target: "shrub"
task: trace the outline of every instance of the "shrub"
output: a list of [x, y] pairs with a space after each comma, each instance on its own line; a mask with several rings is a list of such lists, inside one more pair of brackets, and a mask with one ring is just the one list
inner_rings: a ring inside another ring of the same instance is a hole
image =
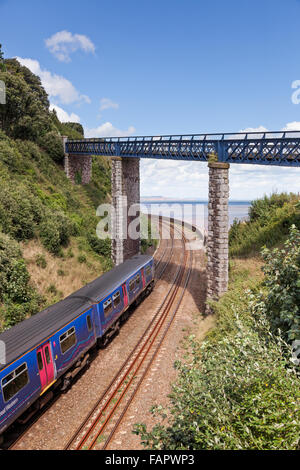
[[47, 262], [44, 255], [37, 255], [36, 258], [36, 265], [41, 268], [44, 269], [47, 267]]
[[295, 203], [299, 200], [299, 196], [282, 194], [284, 195], [273, 195], [269, 198], [265, 197], [264, 199], [253, 202], [249, 212], [252, 213], [250, 221], [246, 222], [235, 222], [232, 226], [229, 232], [230, 254], [234, 256], [247, 256], [258, 252], [265, 246], [270, 248], [280, 243], [283, 243], [289, 232], [289, 228], [293, 223], [300, 229], [300, 216]]
[[294, 225], [290, 230], [290, 234], [282, 249], [275, 248], [274, 250], [264, 249], [262, 255], [265, 262], [263, 269], [265, 276], [263, 285], [265, 289], [261, 291], [259, 296], [253, 300], [253, 311], [258, 315], [266, 315], [270, 321], [274, 331], [280, 330], [284, 335], [286, 340], [290, 342], [300, 338], [300, 232]]
[[64, 156], [64, 153], [62, 141], [61, 137], [54, 131], [51, 131], [44, 135], [40, 141], [40, 145], [55, 162], [59, 162], [63, 160]]
[[79, 255], [77, 259], [80, 264], [86, 263], [87, 260], [85, 255]]
[[93, 250], [95, 252], [98, 254], [108, 258], [109, 257], [111, 256], [111, 241], [109, 238], [105, 239], [100, 239], [95, 235], [91, 233], [87, 233], [87, 239], [89, 244]]
[[27, 316], [36, 313], [38, 310], [41, 299], [35, 291], [29, 286], [30, 277], [24, 261], [21, 256], [21, 252], [17, 243], [7, 235], [0, 232], [0, 302], [2, 302], [1, 310], [5, 320], [5, 327], [10, 327]]
[[66, 246], [68, 244], [70, 237], [74, 232], [74, 227], [70, 220], [66, 215], [61, 212], [52, 212], [48, 211], [45, 218], [40, 226], [40, 235], [43, 245], [47, 250], [56, 255], [59, 255], [62, 246]]
[[300, 399], [299, 378], [286, 355], [287, 346], [280, 337], [272, 334], [268, 319], [265, 314], [253, 317], [251, 309], [252, 296], [247, 295], [240, 279], [215, 307], [218, 317], [217, 326], [201, 346], [191, 337], [189, 341], [190, 354], [184, 362], [174, 364], [180, 375], [172, 389], [170, 405], [165, 409], [160, 406], [153, 407], [152, 412], [159, 422], [149, 431], [144, 423], [135, 425], [134, 432], [140, 436], [143, 444], [147, 449], [190, 450], [257, 449], [261, 450], [294, 449], [299, 448], [300, 414]]
[[37, 225], [40, 221], [42, 216], [42, 207], [38, 200], [22, 185], [12, 188], [3, 181], [1, 181], [2, 189], [0, 193], [0, 223], [4, 232], [9, 234], [17, 240], [27, 240], [33, 238]]

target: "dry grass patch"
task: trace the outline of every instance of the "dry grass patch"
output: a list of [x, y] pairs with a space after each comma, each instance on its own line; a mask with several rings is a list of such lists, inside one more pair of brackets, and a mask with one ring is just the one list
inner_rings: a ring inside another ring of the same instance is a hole
[[[64, 250], [65, 258], [55, 257], [43, 248], [37, 240], [32, 240], [21, 244], [24, 259], [25, 259], [32, 283], [41, 295], [45, 297], [47, 304], [66, 297], [86, 284], [102, 274], [103, 270], [100, 261], [96, 260], [92, 254], [85, 253], [86, 263], [79, 263], [78, 260], [80, 253], [77, 246], [76, 241], [72, 240], [68, 248]], [[75, 256], [67, 256], [68, 252]], [[45, 263], [37, 262], [42, 259]]]

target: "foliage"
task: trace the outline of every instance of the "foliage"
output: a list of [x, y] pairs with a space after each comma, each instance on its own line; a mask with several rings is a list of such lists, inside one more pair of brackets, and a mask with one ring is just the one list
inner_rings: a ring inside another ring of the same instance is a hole
[[59, 255], [61, 250], [61, 246], [67, 246], [70, 238], [74, 233], [75, 228], [71, 221], [64, 213], [56, 211], [57, 212], [52, 212], [48, 211], [46, 216], [40, 226], [40, 235], [43, 246], [49, 251], [55, 255]]
[[93, 251], [98, 254], [108, 258], [111, 256], [111, 241], [109, 238], [105, 239], [100, 239], [95, 235], [91, 233], [87, 233], [87, 239]]
[[0, 107], [0, 122], [2, 129], [10, 136], [14, 138], [27, 139], [35, 141], [42, 136], [51, 130], [52, 126], [50, 115], [48, 110], [49, 104], [47, 96], [44, 90], [41, 86], [39, 78], [30, 72], [26, 67], [22, 67], [15, 59], [5, 60], [6, 71], [0, 72], [0, 79], [6, 84], [6, 104]]
[[47, 267], [47, 263], [46, 259], [44, 255], [40, 255], [40, 254], [36, 256], [36, 265], [41, 268], [44, 269]]
[[135, 425], [134, 432], [140, 436], [144, 446], [149, 449], [166, 449], [187, 450], [210, 449], [216, 450], [227, 449], [257, 449], [261, 450], [294, 449], [299, 448], [300, 414], [300, 395], [298, 375], [286, 355], [288, 348], [279, 335], [273, 335], [268, 318], [263, 312], [256, 316], [252, 315], [251, 304], [258, 287], [254, 281], [252, 295], [245, 293], [245, 287], [249, 283], [243, 271], [234, 281], [229, 290], [215, 306], [218, 319], [216, 327], [201, 346], [191, 337], [189, 342], [190, 352], [184, 362], [175, 363], [179, 376], [172, 390], [170, 405], [165, 409], [157, 405], [152, 411], [158, 422], [150, 431], [144, 424]]
[[0, 232], [0, 300], [3, 304], [0, 310], [4, 311], [5, 321], [5, 326], [8, 327], [25, 318], [26, 314], [31, 314], [36, 312], [39, 306], [39, 297], [29, 284], [30, 277], [20, 251], [18, 244], [7, 235]]
[[22, 185], [11, 188], [9, 184], [3, 181], [1, 183], [2, 189], [0, 193], [0, 226], [2, 227], [2, 231], [9, 234], [18, 241], [30, 239], [34, 237], [36, 225], [42, 220], [42, 207], [38, 200], [26, 190], [26, 188]]
[[[78, 262], [77, 255], [71, 249], [84, 240], [80, 256], [86, 258], [87, 264], [92, 260], [95, 264], [99, 273], [111, 267], [110, 251], [107, 243], [93, 245], [94, 250], [87, 240], [87, 234], [95, 231], [98, 221], [95, 211], [96, 207], [107, 199], [110, 188], [110, 161], [102, 157], [94, 157], [93, 168], [93, 181], [87, 185], [74, 186], [66, 177], [62, 167], [63, 150], [61, 134], [78, 140], [83, 137], [83, 127], [77, 123], [61, 123], [54, 111], [50, 113], [48, 96], [41, 84], [40, 78], [32, 73], [28, 68], [21, 66], [16, 59], [5, 60], [5, 67], [0, 67], [0, 80], [4, 81], [6, 86], [7, 104], [0, 107], [0, 229], [17, 248], [18, 243], [34, 239], [33, 243], [42, 245], [51, 253], [57, 256], [74, 256], [74, 268]], [[41, 306], [41, 299], [30, 285], [29, 275], [20, 251], [13, 268], [10, 264], [12, 278], [7, 287], [3, 284], [5, 291], [0, 299], [0, 311], [1, 327], [7, 327], [38, 311]], [[44, 255], [36, 255], [35, 264], [41, 268], [46, 268], [47, 262]], [[62, 293], [56, 290], [50, 300], [45, 289], [46, 301], [54, 301], [60, 298]], [[57, 265], [53, 271], [58, 275], [59, 269], [58, 261], [53, 260]], [[0, 65], [2, 58], [2, 51], [0, 47]], [[71, 241], [72, 245], [64, 250]], [[3, 274], [0, 265], [0, 275]]]
[[64, 151], [61, 137], [58, 135], [56, 131], [52, 131], [50, 132], [49, 132], [40, 139], [40, 143], [41, 147], [45, 150], [52, 159], [57, 162], [61, 162], [63, 160], [64, 156]]
[[300, 340], [300, 232], [294, 225], [290, 230], [290, 235], [284, 244], [282, 249], [275, 248], [274, 250], [264, 249], [262, 253], [265, 263], [263, 270], [265, 276], [263, 285], [264, 289], [253, 300], [253, 310], [256, 315], [266, 315], [269, 319], [274, 332], [280, 329], [287, 341], [291, 342], [297, 339]]
[[299, 201], [299, 196], [284, 193], [282, 194], [274, 194], [269, 197], [265, 197], [253, 202], [249, 210], [250, 220], [246, 222], [242, 222], [234, 221], [229, 233], [230, 254], [233, 256], [248, 256], [258, 252], [265, 246], [269, 248], [283, 242], [288, 235], [290, 226], [294, 224], [300, 229], [300, 215], [296, 205]]

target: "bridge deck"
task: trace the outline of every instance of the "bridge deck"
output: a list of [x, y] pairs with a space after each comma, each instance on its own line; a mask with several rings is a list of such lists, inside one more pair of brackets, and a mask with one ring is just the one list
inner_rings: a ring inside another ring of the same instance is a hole
[[208, 161], [210, 154], [218, 154], [218, 160], [222, 162], [246, 164], [257, 164], [296, 167], [300, 167], [300, 131], [262, 132], [212, 134], [154, 136], [129, 137], [118, 137], [75, 140], [68, 140], [66, 144], [66, 152], [70, 155], [96, 155], [141, 158], [167, 159], [189, 161]]

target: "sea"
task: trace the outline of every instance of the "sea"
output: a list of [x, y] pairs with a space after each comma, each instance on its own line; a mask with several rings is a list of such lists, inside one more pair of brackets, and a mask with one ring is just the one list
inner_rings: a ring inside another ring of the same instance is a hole
[[[176, 219], [191, 223], [199, 227], [203, 227], [207, 229], [208, 221], [208, 201], [196, 200], [157, 200], [148, 198], [145, 200], [141, 199], [142, 212], [147, 214], [160, 215], [167, 217], [173, 217]], [[239, 221], [247, 220], [250, 214], [248, 214], [251, 201], [233, 201], [229, 201], [229, 226], [231, 226], [235, 219]]]

